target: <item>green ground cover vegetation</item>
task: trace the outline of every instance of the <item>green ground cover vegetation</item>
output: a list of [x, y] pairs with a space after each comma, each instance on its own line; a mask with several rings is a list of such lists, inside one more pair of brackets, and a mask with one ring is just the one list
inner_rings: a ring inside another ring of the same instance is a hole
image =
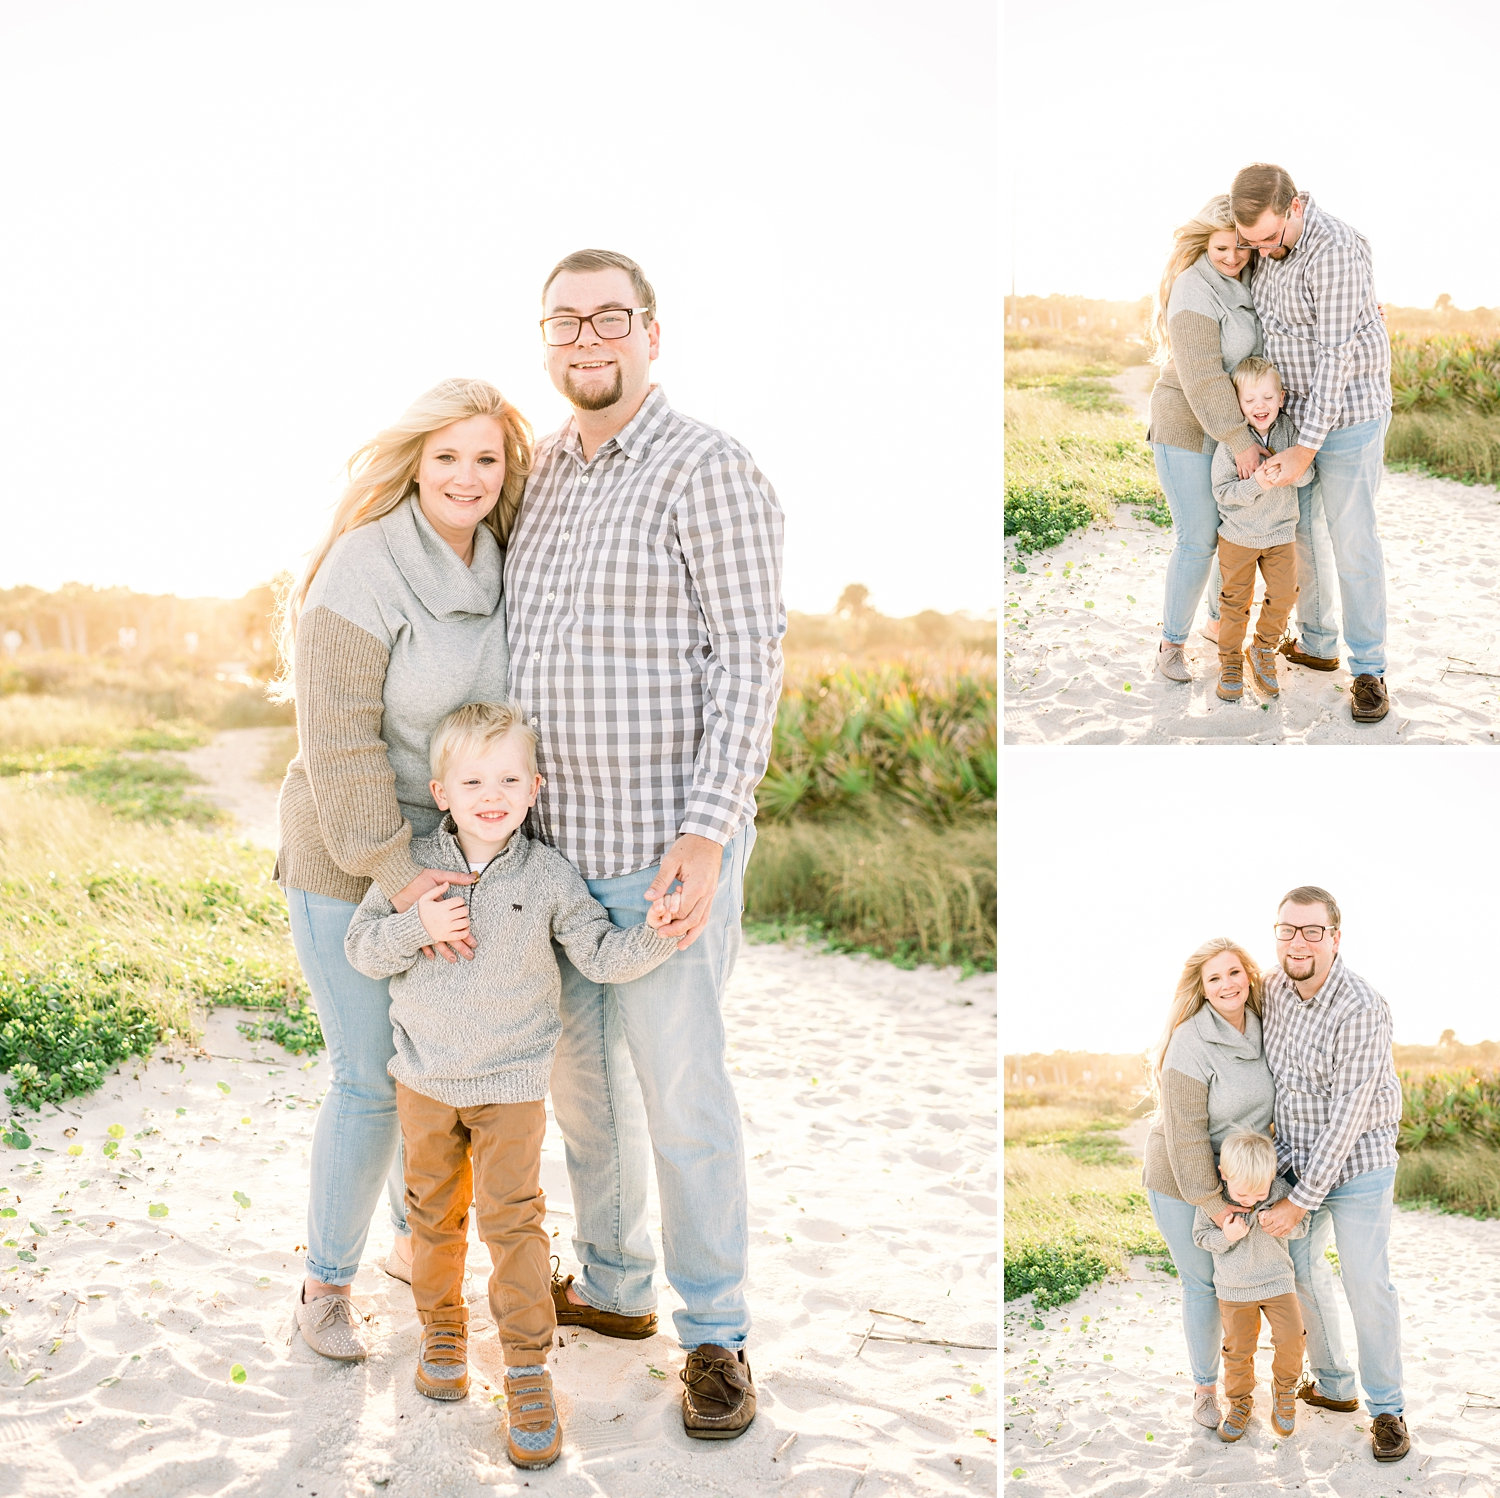
[[[0, 666], [0, 1065], [10, 1106], [23, 1110], [91, 1091], [118, 1062], [174, 1037], [192, 1037], [207, 1005], [237, 1005], [264, 1012], [240, 1028], [300, 1053], [323, 1043], [289, 939], [286, 908], [265, 852], [224, 836], [226, 822], [173, 751], [193, 748], [221, 727], [284, 725], [269, 747], [263, 778], [277, 780], [296, 745], [288, 708], [268, 704], [256, 685], [175, 663], [137, 663], [53, 655]], [[746, 895], [748, 930], [759, 937], [809, 936], [840, 949], [869, 951], [902, 962], [952, 962], [972, 971], [995, 966], [996, 684], [993, 625], [942, 615], [886, 620], [854, 588], [842, 616], [797, 620], [794, 641], [808, 648], [791, 656]]]

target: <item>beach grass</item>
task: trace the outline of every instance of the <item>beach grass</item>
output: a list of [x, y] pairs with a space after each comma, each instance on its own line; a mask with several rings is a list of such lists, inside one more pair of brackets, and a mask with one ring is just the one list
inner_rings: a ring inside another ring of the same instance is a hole
[[1089, 1285], [1126, 1269], [1132, 1255], [1149, 1255], [1160, 1265], [1170, 1263], [1165, 1244], [1156, 1229], [1140, 1178], [1140, 1164], [1125, 1148], [1118, 1131], [1140, 1112], [1141, 1098], [1128, 1087], [1092, 1086], [1006, 1091], [1004, 1113], [1004, 1268], [1006, 1301], [1029, 1293], [1040, 1311], [1076, 1298]]
[[1420, 409], [1394, 412], [1386, 440], [1386, 461], [1394, 466], [1413, 468], [1464, 482], [1500, 485], [1500, 414], [1473, 411]]

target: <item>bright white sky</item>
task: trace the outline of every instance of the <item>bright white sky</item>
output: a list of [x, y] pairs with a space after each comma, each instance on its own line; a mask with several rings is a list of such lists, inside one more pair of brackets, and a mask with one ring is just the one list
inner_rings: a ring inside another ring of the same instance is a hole
[[[676, 406], [743, 439], [775, 485], [788, 516], [786, 597], [791, 608], [827, 610], [847, 582], [864, 582], [884, 612], [994, 608], [999, 482], [987, 435], [998, 406], [998, 363], [982, 364], [984, 268], [998, 260], [996, 24], [987, 0], [756, 0], [756, 4], [488, 3], [0, 3], [0, 192], [9, 220], [0, 249], [0, 399], [7, 465], [0, 584], [82, 582], [231, 597], [300, 560], [323, 528], [345, 458], [424, 388], [455, 373], [493, 379], [545, 434], [567, 414], [541, 369], [539, 286], [558, 257], [583, 245], [621, 249], [640, 261], [657, 289], [664, 340], [658, 375]], [[950, 314], [954, 295], [977, 306], [978, 325]]]
[[1500, 782], [1493, 753], [1450, 748], [1268, 750], [1265, 746], [1051, 751], [1007, 748], [1001, 850], [1002, 1051], [1007, 1054], [1068, 1049], [1128, 1054], [1156, 1043], [1186, 956], [1210, 936], [1235, 936], [1265, 966], [1275, 962], [1270, 928], [1279, 898], [1298, 884], [1318, 884], [1335, 894], [1343, 914], [1342, 956], [1390, 1002], [1398, 1042], [1428, 1044], [1450, 1027], [1466, 1042], [1500, 1038], [1500, 1017], [1488, 946], [1498, 907], [1492, 831], [1500, 821]]
[[1378, 291], [1394, 304], [1428, 307], [1445, 291], [1462, 307], [1500, 305], [1500, 195], [1496, 191], [1496, 58], [1500, 56], [1500, 6], [1480, 0], [1307, 0], [1282, 8], [1212, 6], [1196, 0], [1033, 0], [1008, 6], [1004, 39], [1005, 184], [1018, 292], [1127, 299], [1154, 292], [1169, 251], [1171, 230], [1230, 184], [1237, 169], [1260, 159], [1280, 164], [1325, 207], [1363, 232], [1372, 243]]

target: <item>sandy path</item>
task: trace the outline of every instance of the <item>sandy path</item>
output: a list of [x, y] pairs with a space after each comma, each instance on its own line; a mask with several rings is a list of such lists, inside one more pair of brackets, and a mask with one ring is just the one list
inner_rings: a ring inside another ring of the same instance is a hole
[[[752, 1345], [760, 1414], [743, 1439], [725, 1443], [689, 1442], [676, 1414], [681, 1353], [670, 1335], [635, 1344], [572, 1335], [552, 1358], [568, 1438], [558, 1465], [539, 1475], [510, 1468], [491, 1396], [501, 1370], [481, 1295], [488, 1257], [471, 1243], [474, 1392], [452, 1407], [421, 1399], [410, 1385], [417, 1330], [409, 1289], [380, 1272], [391, 1229], [379, 1214], [354, 1292], [371, 1315], [376, 1351], [364, 1365], [332, 1365], [287, 1335], [303, 1237], [308, 1146], [328, 1067], [238, 1035], [234, 1010], [211, 1014], [201, 1050], [178, 1049], [114, 1074], [99, 1092], [33, 1123], [33, 1149], [0, 1151], [0, 1200], [19, 1214], [5, 1225], [31, 1259], [0, 1249], [0, 1388], [4, 1389], [0, 1494], [241, 1495], [333, 1498], [386, 1494], [423, 1498], [520, 1491], [633, 1498], [771, 1494], [841, 1498], [996, 1491], [994, 1351], [862, 1341], [875, 1306], [922, 1322], [882, 1321], [884, 1330], [987, 1345], [996, 1342], [995, 982], [779, 946], [745, 948], [725, 999], [730, 1055], [744, 1114], [750, 1190]], [[566, 1262], [572, 1210], [559, 1135], [549, 1128], [542, 1166], [551, 1226]], [[254, 742], [240, 734], [223, 751], [254, 771]], [[113, 1163], [101, 1154], [112, 1124], [124, 1134]]]
[[[1348, 712], [1348, 671], [1324, 674], [1282, 664], [1280, 700], [1263, 706], [1248, 688], [1241, 704], [1221, 703], [1214, 694], [1216, 648], [1195, 633], [1187, 648], [1192, 684], [1168, 683], [1152, 671], [1171, 534], [1120, 508], [1114, 529], [1096, 525], [1022, 561], [1027, 571], [1018, 574], [1013, 544], [1006, 547], [1006, 742], [1013, 743], [1494, 743], [1500, 740], [1500, 555], [1494, 546], [1500, 501], [1497, 489], [1387, 470], [1378, 501], [1388, 581], [1390, 714], [1377, 726], [1355, 726]], [[1137, 367], [1113, 381], [1141, 417], [1150, 371]]]
[[[1335, 1414], [1298, 1404], [1298, 1431], [1287, 1441], [1274, 1438], [1267, 1425], [1270, 1343], [1257, 1356], [1257, 1417], [1243, 1441], [1230, 1446], [1191, 1422], [1192, 1389], [1180, 1323], [1181, 1297], [1176, 1280], [1137, 1263], [1131, 1279], [1093, 1287], [1076, 1302], [1038, 1316], [1030, 1310], [1030, 1296], [1008, 1304], [1004, 1320], [1006, 1493], [1012, 1498], [1060, 1495], [1107, 1495], [1111, 1498], [1192, 1498], [1238, 1492], [1297, 1491], [1315, 1498], [1378, 1498], [1395, 1494], [1482, 1497], [1493, 1495], [1500, 1466], [1500, 1304], [1493, 1292], [1500, 1279], [1500, 1223], [1399, 1210], [1392, 1221], [1391, 1262], [1402, 1305], [1405, 1388], [1413, 1452], [1398, 1464], [1379, 1466], [1370, 1455], [1367, 1413]], [[1352, 1325], [1346, 1320], [1347, 1345], [1353, 1349]]]

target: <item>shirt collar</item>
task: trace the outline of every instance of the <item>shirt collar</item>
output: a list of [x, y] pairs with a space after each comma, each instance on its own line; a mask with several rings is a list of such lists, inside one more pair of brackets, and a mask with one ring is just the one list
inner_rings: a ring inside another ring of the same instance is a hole
[[[630, 459], [638, 460], [645, 456], [657, 432], [665, 422], [671, 409], [664, 391], [660, 385], [653, 385], [639, 409], [622, 430], [602, 444], [595, 454], [596, 458], [614, 445]], [[561, 446], [582, 467], [584, 462], [576, 418], [570, 418]]]
[[490, 617], [499, 605], [501, 590], [501, 560], [498, 542], [488, 525], [482, 523], [475, 529], [473, 562], [466, 566], [447, 542], [440, 537], [423, 514], [414, 495], [378, 521], [390, 554], [413, 592], [435, 619], [455, 620], [474, 615]]
[[1330, 968], [1328, 977], [1312, 999], [1304, 1000], [1293, 982], [1279, 968], [1277, 974], [1285, 984], [1287, 996], [1300, 1007], [1306, 1009], [1322, 1005], [1333, 998], [1343, 987], [1346, 970], [1341, 956], [1336, 956]]
[[1247, 1008], [1245, 1034], [1241, 1033], [1220, 1016], [1206, 1001], [1192, 1018], [1199, 1037], [1209, 1043], [1224, 1046], [1239, 1054], [1255, 1057], [1261, 1055], [1261, 1026], [1259, 1017]]

